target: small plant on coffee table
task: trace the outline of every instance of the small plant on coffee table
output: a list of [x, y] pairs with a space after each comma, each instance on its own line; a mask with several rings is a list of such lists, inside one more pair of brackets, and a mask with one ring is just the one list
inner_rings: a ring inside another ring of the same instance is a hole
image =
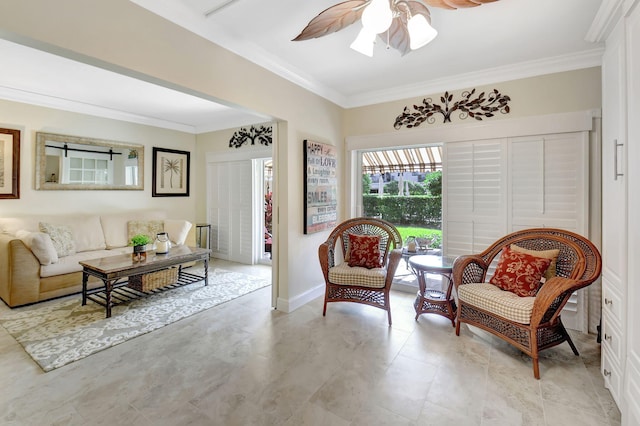
[[152, 242], [152, 239], [146, 235], [142, 234], [137, 234], [132, 237], [130, 242], [133, 247], [133, 251], [132, 256], [133, 260], [141, 261], [142, 260], [146, 260], [146, 245]]

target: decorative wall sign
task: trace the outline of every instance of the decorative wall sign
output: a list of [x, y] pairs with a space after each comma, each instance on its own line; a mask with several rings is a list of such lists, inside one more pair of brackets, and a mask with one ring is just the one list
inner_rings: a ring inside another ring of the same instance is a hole
[[337, 222], [337, 163], [336, 148], [331, 145], [305, 140], [304, 141], [304, 234], [309, 234], [333, 228]]
[[511, 100], [509, 96], [500, 94], [496, 89], [488, 93], [482, 92], [476, 97], [472, 99], [477, 89], [470, 91], [466, 91], [462, 93], [462, 99], [452, 104], [453, 99], [453, 95], [447, 91], [444, 95], [440, 97], [441, 104], [435, 104], [431, 98], [424, 98], [421, 105], [413, 105], [414, 112], [410, 111], [409, 107], [405, 107], [402, 114], [397, 117], [394, 124], [394, 129], [399, 129], [404, 126], [408, 128], [417, 127], [425, 121], [431, 125], [435, 122], [434, 114], [441, 114], [444, 118], [443, 123], [451, 122], [451, 116], [454, 112], [459, 111], [459, 118], [464, 119], [470, 117], [480, 121], [484, 118], [494, 117], [496, 111], [505, 114], [510, 113], [510, 108], [507, 103]]
[[19, 199], [20, 161], [20, 130], [0, 128], [0, 199]]
[[152, 197], [189, 196], [190, 176], [190, 152], [153, 147], [152, 188]]
[[229, 143], [229, 147], [239, 148], [246, 143], [250, 141], [250, 145], [255, 145], [256, 141], [263, 145], [268, 146], [272, 144], [272, 131], [273, 129], [271, 125], [267, 126], [262, 125], [258, 127], [252, 126], [248, 129], [244, 127], [234, 133]]

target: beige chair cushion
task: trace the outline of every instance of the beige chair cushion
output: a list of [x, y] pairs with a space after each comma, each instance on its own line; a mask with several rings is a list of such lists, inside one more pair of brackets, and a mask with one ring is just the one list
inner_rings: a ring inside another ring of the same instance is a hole
[[374, 268], [370, 269], [363, 267], [351, 267], [345, 262], [329, 269], [329, 281], [334, 284], [345, 285], [354, 285], [372, 288], [384, 288], [385, 285], [386, 269], [382, 268]]
[[533, 308], [535, 297], [521, 297], [509, 291], [505, 291], [494, 285], [489, 283], [478, 283], [461, 285], [457, 288], [459, 300], [517, 323], [524, 324], [529, 324]]

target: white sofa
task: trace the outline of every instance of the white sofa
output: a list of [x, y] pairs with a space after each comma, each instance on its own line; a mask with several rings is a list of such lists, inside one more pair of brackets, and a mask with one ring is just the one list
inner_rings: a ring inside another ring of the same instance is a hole
[[[162, 212], [146, 211], [134, 211], [125, 213], [98, 215], [28, 216], [8, 218], [0, 218], [0, 298], [10, 307], [21, 306], [82, 291], [82, 268], [78, 261], [132, 252], [132, 248], [128, 245], [131, 236], [136, 233], [145, 233], [155, 236], [156, 232], [164, 231], [168, 233], [173, 244], [184, 244], [195, 247], [195, 230], [191, 223], [185, 220], [167, 219], [166, 214]], [[90, 280], [90, 286], [98, 285], [98, 281]]]

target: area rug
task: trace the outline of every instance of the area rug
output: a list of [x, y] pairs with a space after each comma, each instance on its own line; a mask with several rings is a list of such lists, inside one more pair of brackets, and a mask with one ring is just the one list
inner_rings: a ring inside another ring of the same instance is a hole
[[105, 318], [105, 308], [90, 301], [85, 306], [81, 306], [81, 294], [22, 308], [17, 308], [0, 312], [0, 324], [23, 346], [25, 350], [45, 372], [55, 369], [164, 326], [269, 285], [271, 280], [220, 269], [209, 271], [208, 287], [199, 282], [113, 307], [111, 318]]

